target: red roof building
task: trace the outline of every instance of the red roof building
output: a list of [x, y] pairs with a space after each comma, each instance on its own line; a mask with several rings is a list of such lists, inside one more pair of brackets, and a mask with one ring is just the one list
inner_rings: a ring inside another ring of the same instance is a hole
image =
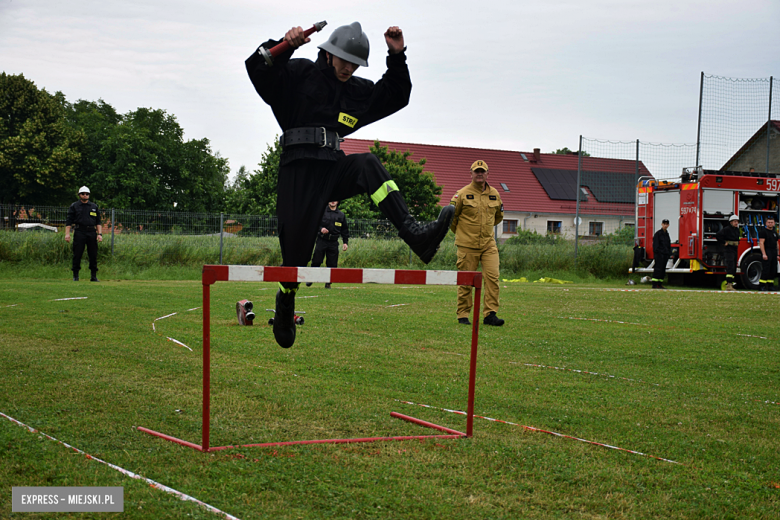
[[[392, 142], [381, 142], [382, 146], [400, 152], [411, 151], [410, 159], [417, 161], [426, 158], [425, 170], [433, 173], [437, 183], [443, 188], [440, 205], [447, 205], [455, 192], [471, 182], [470, 165], [477, 159], [485, 161], [490, 169], [489, 184], [499, 191], [504, 205], [505, 223], [499, 226], [498, 235], [516, 233], [517, 229], [530, 229], [542, 234], [550, 232], [573, 236], [575, 231], [576, 199], [576, 185], [579, 155], [575, 154], [543, 154], [537, 149], [533, 152], [525, 152]], [[600, 235], [616, 231], [625, 225], [633, 225], [635, 190], [638, 176], [651, 175], [643, 165], [632, 160], [624, 160], [583, 157], [581, 168], [580, 235]], [[346, 138], [341, 146], [345, 153], [367, 153], [373, 144], [371, 140]]]

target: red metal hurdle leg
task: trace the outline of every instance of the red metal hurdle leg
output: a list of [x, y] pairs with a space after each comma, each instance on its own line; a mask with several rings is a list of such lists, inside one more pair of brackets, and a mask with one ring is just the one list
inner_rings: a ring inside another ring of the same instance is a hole
[[[437, 438], [442, 439], [473, 437], [473, 412], [474, 408], [479, 321], [482, 280], [482, 274], [477, 272], [342, 269], [247, 266], [204, 265], [202, 274], [203, 294], [203, 395], [202, 418], [202, 442], [200, 446], [144, 427], [137, 427], [138, 430], [163, 439], [204, 452], [209, 452], [240, 447], [283, 446], [301, 444], [346, 443]], [[382, 283], [468, 285], [475, 287], [474, 322], [472, 326], [472, 334], [467, 412], [467, 429], [466, 433], [391, 411], [390, 416], [447, 433], [442, 435], [427, 435], [293, 441], [211, 447], [210, 440], [210, 286], [219, 281], [230, 280], [280, 282], [300, 282], [304, 281], [355, 283], [375, 282]], [[367, 278], [363, 271], [370, 273]], [[236, 276], [230, 277], [233, 270]]]

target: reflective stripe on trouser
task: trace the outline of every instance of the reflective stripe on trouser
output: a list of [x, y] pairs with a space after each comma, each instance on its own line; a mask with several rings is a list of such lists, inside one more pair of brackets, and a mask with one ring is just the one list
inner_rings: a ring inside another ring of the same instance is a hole
[[[499, 289], [498, 285], [499, 269], [499, 254], [495, 243], [492, 243], [483, 250], [458, 247], [457, 254], [457, 267], [459, 271], [476, 271], [480, 263], [482, 264], [484, 298], [483, 303], [483, 316], [487, 316], [491, 312], [498, 312], [499, 304]], [[472, 286], [458, 286], [457, 318], [469, 318], [473, 307]]]
[[392, 180], [388, 180], [380, 186], [380, 188], [370, 195], [373, 202], [378, 206], [381, 202], [385, 200], [390, 193], [400, 191], [396, 183]]
[[663, 282], [666, 274], [666, 267], [669, 259], [669, 255], [657, 254], [655, 257], [655, 262], [654, 266], [653, 275], [651, 281], [656, 283]]
[[765, 283], [770, 285], [774, 285], [775, 278], [777, 277], [777, 251], [767, 251], [768, 260], [762, 260], [762, 271], [760, 283]]

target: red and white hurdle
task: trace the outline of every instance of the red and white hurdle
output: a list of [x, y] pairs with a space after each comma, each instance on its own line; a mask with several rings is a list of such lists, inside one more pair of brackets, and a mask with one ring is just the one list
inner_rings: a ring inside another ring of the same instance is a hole
[[[209, 452], [231, 448], [280, 446], [301, 444], [346, 443], [422, 439], [431, 438], [446, 439], [472, 437], [473, 431], [476, 363], [482, 280], [482, 274], [478, 272], [368, 269], [288, 267], [231, 265], [204, 265], [202, 273], [203, 297], [203, 391], [202, 418], [202, 439], [200, 445], [142, 427], [137, 430], [203, 452]], [[217, 281], [342, 283], [357, 284], [368, 283], [406, 285], [460, 285], [475, 287], [472, 331], [466, 433], [395, 412], [390, 416], [446, 433], [438, 435], [424, 435], [273, 442], [214, 447], [210, 446], [210, 349], [210, 289]]]

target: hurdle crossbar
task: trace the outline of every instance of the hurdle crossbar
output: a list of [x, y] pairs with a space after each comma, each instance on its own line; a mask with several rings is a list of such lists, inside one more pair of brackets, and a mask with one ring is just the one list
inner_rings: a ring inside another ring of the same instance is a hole
[[[482, 273], [471, 271], [445, 271], [327, 268], [251, 266], [241, 265], [204, 265], [202, 272], [203, 300], [203, 324], [202, 439], [199, 445], [143, 427], [136, 427], [140, 431], [203, 452], [210, 452], [232, 448], [282, 446], [305, 444], [374, 442], [379, 441], [397, 441], [417, 439], [448, 439], [473, 437], [473, 430], [476, 366], [482, 279]], [[369, 283], [415, 285], [457, 285], [475, 287], [472, 330], [466, 433], [391, 411], [391, 417], [443, 432], [437, 435], [425, 435], [293, 441], [247, 444], [210, 447], [211, 347], [210, 312], [210, 287], [218, 281], [345, 283], [356, 284]]]

